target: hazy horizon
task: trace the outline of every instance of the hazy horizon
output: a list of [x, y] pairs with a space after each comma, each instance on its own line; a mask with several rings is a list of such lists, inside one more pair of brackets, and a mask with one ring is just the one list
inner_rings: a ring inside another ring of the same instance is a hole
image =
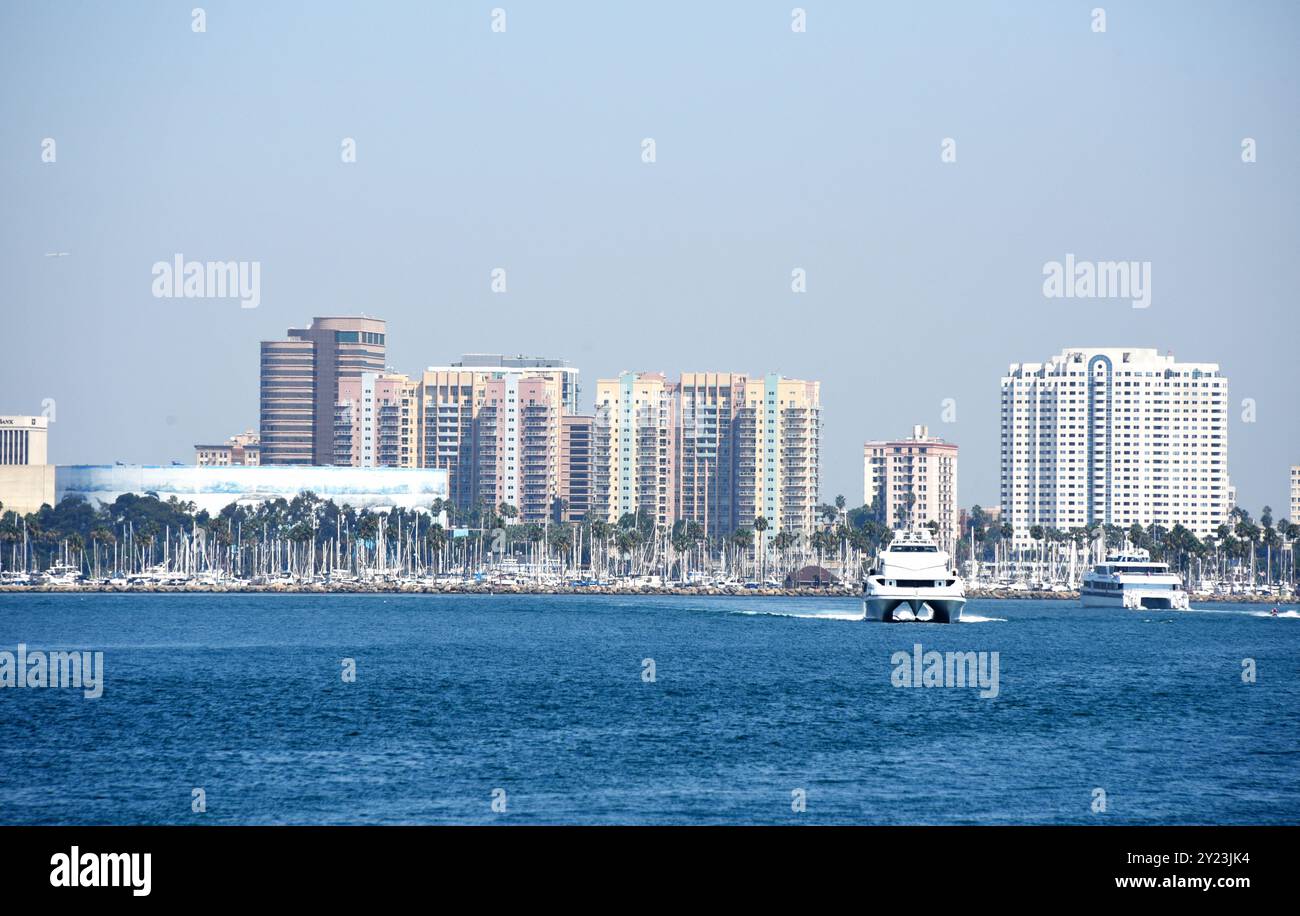
[[[1229, 471], [1242, 507], [1289, 516], [1288, 467], [1300, 463], [1294, 264], [1300, 211], [1300, 7], [1292, 3], [923, 4], [886, 8], [824, 3], [667, 3], [635, 8], [493, 0], [487, 4], [262, 5], [199, 1], [182, 6], [12, 2], [0, 9], [0, 190], [6, 202], [0, 261], [6, 279], [0, 414], [37, 414], [52, 399], [51, 463], [193, 463], [193, 446], [258, 426], [258, 344], [322, 315], [363, 313], [388, 320], [388, 363], [409, 374], [477, 352], [558, 357], [581, 369], [582, 409], [591, 409], [596, 381], [624, 370], [770, 372], [822, 381], [822, 499], [862, 503], [862, 441], [906, 436], [915, 423], [960, 446], [959, 504], [999, 504], [999, 380], [1012, 362], [1041, 362], [1078, 345], [1153, 348], [1191, 362], [1218, 362], [1230, 381]], [[177, 254], [198, 261], [248, 260], [261, 265], [257, 308], [226, 298], [155, 298], [151, 268]], [[1151, 301], [1045, 298], [1043, 265], [1066, 258], [1151, 263]], [[791, 31], [792, 7], [807, 9], [807, 32]], [[491, 291], [493, 269], [507, 270], [508, 292]], [[1092, 31], [1090, 10], [1105, 7], [1106, 32]], [[793, 269], [806, 270], [807, 292], [791, 292]], [[507, 11], [506, 32], [491, 30], [494, 6]], [[1242, 139], [1255, 141], [1258, 161], [1242, 162]], [[642, 139], [655, 139], [655, 162], [642, 161]], [[203, 7], [206, 31], [192, 31], [193, 7]], [[42, 161], [45, 139], [57, 141], [56, 161]], [[955, 139], [956, 161], [942, 161], [944, 139]], [[340, 156], [346, 137], [355, 140], [356, 162]], [[1243, 399], [1254, 400], [1255, 422], [1243, 419]]]

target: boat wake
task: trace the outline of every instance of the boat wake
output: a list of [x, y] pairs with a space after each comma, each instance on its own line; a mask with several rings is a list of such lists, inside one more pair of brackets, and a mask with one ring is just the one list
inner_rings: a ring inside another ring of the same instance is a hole
[[860, 622], [864, 620], [864, 613], [851, 613], [831, 611], [818, 613], [800, 613], [791, 611], [741, 610], [736, 610], [732, 612], [748, 616], [774, 616], [803, 619], [854, 621]]
[[[864, 613], [852, 613], [835, 611], [813, 612], [802, 612], [775, 610], [738, 609], [730, 612], [747, 616], [773, 616], [802, 619], [846, 621], [863, 622], [866, 618]], [[1006, 622], [1007, 618], [993, 617], [988, 617], [976, 614], [964, 613], [958, 622], [963, 623], [977, 623]]]
[[1291, 609], [1281, 610], [1275, 615], [1265, 610], [1239, 610], [1224, 608], [1197, 608], [1193, 607], [1180, 612], [1185, 613], [1213, 614], [1256, 617], [1261, 618], [1300, 619], [1300, 611]]

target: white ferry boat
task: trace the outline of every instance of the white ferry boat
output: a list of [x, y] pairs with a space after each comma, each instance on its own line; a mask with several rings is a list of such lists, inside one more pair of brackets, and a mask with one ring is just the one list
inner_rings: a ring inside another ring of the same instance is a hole
[[875, 566], [867, 575], [863, 589], [864, 618], [868, 620], [888, 622], [910, 621], [943, 623], [958, 622], [965, 604], [964, 585], [949, 555], [935, 544], [928, 529], [899, 532], [878, 556]]
[[1178, 576], [1170, 571], [1167, 564], [1151, 561], [1149, 552], [1144, 549], [1131, 549], [1124, 551], [1108, 554], [1106, 560], [1084, 575], [1080, 591], [1082, 605], [1090, 607], [1113, 607], [1137, 610], [1145, 609], [1188, 610], [1189, 598]]

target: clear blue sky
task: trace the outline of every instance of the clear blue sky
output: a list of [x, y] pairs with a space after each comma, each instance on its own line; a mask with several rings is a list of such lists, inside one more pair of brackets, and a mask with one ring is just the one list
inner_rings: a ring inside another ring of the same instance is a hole
[[[1287, 466], [1300, 462], [1296, 270], [1300, 213], [1300, 4], [1289, 2], [806, 3], [808, 32], [791, 33], [791, 2], [645, 3], [36, 2], [0, 4], [0, 273], [4, 274], [0, 413], [38, 412], [45, 397], [58, 404], [50, 451], [55, 463], [192, 461], [191, 445], [257, 425], [258, 343], [316, 315], [364, 311], [389, 320], [390, 363], [407, 373], [475, 349], [561, 356], [583, 369], [587, 405], [596, 379], [625, 369], [775, 372], [823, 380], [825, 496], [861, 501], [861, 441], [904, 434], [917, 422], [961, 445], [961, 503], [997, 504], [999, 378], [1011, 361], [1042, 360], [1070, 345], [1153, 346], [1193, 361], [1219, 361], [1232, 382], [1230, 469], [1244, 506], [1287, 514]], [[1117, 300], [1045, 300], [1041, 266], [1070, 252], [1083, 259], [1152, 261], [1153, 305], [1143, 312]], [[178, 251], [198, 260], [252, 259], [261, 262], [261, 308], [246, 311], [230, 300], [153, 299], [150, 268]], [[506, 267], [510, 292], [493, 295], [489, 272]], [[808, 270], [808, 293], [790, 293], [791, 268]], [[358, 162], [341, 163], [341, 138], [356, 138]], [[489, 30], [492, 7], [507, 9], [507, 33]], [[1241, 163], [1242, 137], [1258, 141], [1258, 162]], [[957, 423], [940, 423], [941, 400], [957, 399]], [[957, 140], [957, 163], [940, 163], [942, 138]], [[641, 138], [657, 140], [657, 163], [641, 163]], [[208, 31], [192, 33], [190, 8], [203, 5]], [[1090, 9], [1106, 8], [1107, 32], [1092, 32]], [[44, 137], [57, 140], [57, 163], [40, 162]], [[1257, 422], [1242, 423], [1240, 401], [1255, 398]]]

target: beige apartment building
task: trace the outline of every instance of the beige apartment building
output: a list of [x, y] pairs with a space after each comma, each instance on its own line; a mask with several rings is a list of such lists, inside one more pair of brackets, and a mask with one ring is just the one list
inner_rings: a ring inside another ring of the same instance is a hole
[[937, 539], [945, 550], [953, 551], [960, 537], [961, 517], [958, 507], [957, 485], [958, 473], [958, 445], [930, 436], [926, 425], [915, 425], [911, 437], [892, 440], [869, 441], [864, 444], [864, 504], [877, 506], [885, 524], [896, 529], [928, 526], [931, 521], [938, 525]]
[[335, 404], [333, 464], [356, 467], [416, 467], [418, 454], [418, 384], [404, 374], [364, 372], [359, 376], [342, 379], [339, 384], [339, 401]]
[[821, 430], [820, 383], [771, 375], [747, 379], [738, 432], [737, 463], [737, 491], [738, 527], [750, 528], [760, 515], [769, 523], [765, 537], [772, 538], [779, 530], [808, 535], [813, 528], [820, 487], [820, 436]]
[[652, 512], [657, 524], [668, 527], [680, 520], [699, 523], [710, 537], [722, 538], [739, 529], [751, 529], [759, 516], [767, 520], [766, 538], [782, 530], [805, 534], [812, 532], [819, 490], [821, 416], [819, 383], [772, 375], [757, 377], [734, 373], [688, 372], [672, 383], [662, 373], [626, 373], [597, 383], [593, 512], [611, 521], [644, 508]]
[[652, 515], [657, 525], [670, 525], [676, 518], [676, 452], [678, 429], [678, 386], [661, 373], [624, 372], [616, 379], [598, 379], [594, 420], [593, 513], [610, 522], [616, 522], [623, 516], [644, 509]]
[[494, 509], [505, 502], [518, 510], [517, 521], [544, 522], [552, 513], [558, 499], [567, 499], [562, 464], [565, 430], [564, 421], [577, 394], [577, 371], [558, 360], [472, 355], [453, 365], [426, 369], [417, 388], [418, 411], [417, 460], [419, 466], [447, 469], [451, 499], [462, 510], [475, 506]]
[[[746, 399], [747, 376], [735, 373], [683, 373], [679, 388], [681, 425], [677, 475], [678, 484], [676, 517], [699, 523], [710, 538], [726, 537], [741, 526], [738, 480], [742, 470], [738, 457], [740, 416]], [[745, 463], [750, 509], [754, 490], [753, 460]]]

